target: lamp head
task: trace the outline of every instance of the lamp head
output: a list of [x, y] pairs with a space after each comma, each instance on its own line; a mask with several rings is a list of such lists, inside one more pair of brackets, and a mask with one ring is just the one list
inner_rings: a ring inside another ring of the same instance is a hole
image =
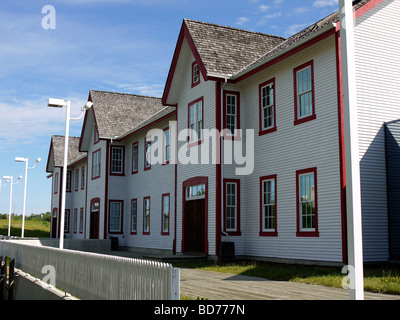
[[48, 107], [52, 107], [61, 108], [65, 106], [67, 106], [67, 102], [63, 101], [65, 100], [59, 99], [49, 98], [48, 103]]
[[9, 176], [8, 176], [3, 176], [4, 181], [5, 180], [9, 180], [13, 178]]
[[86, 111], [90, 109], [93, 105], [93, 103], [89, 101], [88, 100], [84, 106], [84, 108]]
[[16, 157], [15, 160], [17, 162], [23, 162], [27, 161], [27, 158], [20, 157]]

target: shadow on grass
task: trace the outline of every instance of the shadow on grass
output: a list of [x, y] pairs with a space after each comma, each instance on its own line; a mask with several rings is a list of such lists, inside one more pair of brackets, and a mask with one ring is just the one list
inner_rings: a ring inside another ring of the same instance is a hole
[[[25, 228], [24, 233], [24, 237], [32, 237], [45, 238], [49, 238], [50, 234], [51, 233], [43, 230], [34, 229], [30, 230]], [[10, 231], [10, 235], [13, 236], [20, 237], [22, 232], [22, 228], [15, 227], [11, 226]], [[8, 236], [8, 228], [0, 228], [0, 235]]]

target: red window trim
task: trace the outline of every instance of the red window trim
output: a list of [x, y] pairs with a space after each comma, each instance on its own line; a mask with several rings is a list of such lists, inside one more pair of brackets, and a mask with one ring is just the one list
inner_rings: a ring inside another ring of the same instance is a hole
[[204, 129], [204, 96], [201, 97], [193, 101], [188, 104], [188, 117], [187, 121], [188, 125], [188, 132], [187, 141], [188, 139], [187, 147], [189, 148], [197, 146], [203, 143], [204, 141], [204, 136], [202, 135], [201, 139], [194, 142], [190, 143], [190, 107], [198, 102], [202, 101], [202, 128], [200, 129]]
[[[80, 172], [81, 170], [81, 176], [80, 178], [81, 182], [80, 181], [81, 188], [80, 186], [81, 190], [84, 190], [86, 185], [86, 180], [85, 182], [86, 176], [86, 166], [82, 166]], [[85, 172], [85, 175], [82, 175], [82, 172]], [[83, 184], [82, 186], [82, 182], [83, 180]]]
[[[117, 145], [113, 145], [112, 147], [111, 145], [110, 160], [110, 175], [113, 176], [125, 176], [125, 146]], [[121, 148], [122, 150], [122, 173], [114, 173], [112, 170], [112, 161], [113, 149], [117, 149], [115, 148]]]
[[[151, 138], [150, 136], [146, 136], [144, 139], [144, 171], [147, 171], [151, 169]], [[146, 167], [146, 149], [147, 141], [150, 141], [150, 158], [149, 165], [150, 166]]]
[[66, 220], [67, 222], [66, 224], [64, 220], [64, 230], [66, 226], [66, 231], [65, 229], [64, 233], [70, 233], [70, 209], [65, 209], [65, 214], [64, 219], [67, 218]]
[[[192, 88], [200, 84], [200, 67], [198, 63], [196, 62], [198, 61], [194, 61], [192, 64], [192, 69], [191, 84], [191, 88]], [[193, 80], [194, 80], [194, 68], [196, 64], [198, 67], [198, 79], [195, 83]]]
[[53, 190], [54, 194], [58, 194], [58, 185], [59, 181], [58, 176], [59, 178], [58, 173], [58, 172], [54, 174], [54, 179]]
[[[67, 181], [66, 188], [66, 192], [71, 192], [71, 185], [72, 177], [71, 179], [72, 175], [72, 172], [68, 170], [67, 171], [67, 177], [66, 175]], [[69, 172], [69, 176], [68, 174]]]
[[[79, 218], [79, 233], [82, 234], [84, 229], [83, 224], [84, 226], [85, 217], [84, 213], [84, 209], [82, 206], [80, 209], [79, 215], [80, 213]], [[81, 221], [80, 217], [82, 213], [82, 223], [81, 225]]]
[[[260, 204], [260, 230], [259, 235], [262, 236], [272, 237], [276, 237], [278, 236], [277, 227], [277, 213], [278, 209], [277, 202], [277, 175], [276, 174], [272, 175], [264, 176], [260, 177], [259, 194]], [[266, 180], [274, 180], [275, 184], [275, 231], [263, 231], [263, 182]]]
[[[134, 141], [136, 142], [132, 143], [132, 163], [131, 174], [135, 174], [138, 173], [139, 165], [139, 143], [138, 141]], [[138, 158], [137, 167], [135, 171], [134, 169], [134, 154], [133, 150], [135, 145], [137, 146], [137, 160]]]
[[[162, 152], [162, 165], [166, 165], [170, 163], [171, 153], [171, 133], [169, 129], [171, 129], [168, 127], [163, 129], [164, 134], [163, 135], [163, 142], [162, 147], [163, 145]], [[170, 146], [169, 160], [165, 161], [165, 146], [166, 148], [165, 140], [166, 142], [165, 136], [165, 132], [168, 131], [169, 131], [169, 148]]]
[[[92, 175], [91, 180], [99, 179], [101, 176], [101, 149], [98, 149], [92, 152]], [[93, 172], [94, 168], [93, 164], [94, 162], [94, 154], [96, 153], [100, 153], [99, 171], [99, 175], [98, 176], [94, 176], [94, 170]]]
[[[223, 188], [223, 225], [224, 231], [230, 235], [231, 236], [239, 236], [241, 235], [240, 222], [240, 197], [241, 199], [240, 192], [240, 179], [224, 179], [223, 182], [224, 183]], [[226, 187], [227, 183], [236, 183], [237, 196], [237, 202], [236, 207], [237, 205], [236, 224], [236, 230], [234, 231], [227, 231], [226, 228], [226, 195], [227, 189]]]
[[[130, 233], [131, 235], [135, 235], [137, 234], [138, 224], [138, 208], [137, 204], [138, 204], [137, 198], [132, 198], [134, 199], [131, 199], [130, 218], [131, 216]], [[134, 232], [132, 229], [133, 224], [132, 213], [132, 205], [134, 201], [136, 204], [136, 229]]]
[[[161, 235], [169, 235], [170, 233], [170, 217], [171, 201], [170, 193], [164, 193], [166, 194], [162, 194], [161, 199]], [[168, 197], [169, 199], [169, 204], [168, 202], [169, 207], [168, 212], [168, 231], [164, 231], [163, 228], [164, 207], [164, 197]]]
[[[73, 233], [76, 234], [78, 230], [78, 209], [76, 208], [74, 208], [73, 219]], [[76, 217], [76, 224], [75, 221], [75, 215]]]
[[79, 185], [80, 181], [79, 176], [80, 168], [76, 168], [78, 169], [75, 169], [75, 180], [74, 178], [75, 186], [75, 192], [79, 191]]
[[[259, 136], [260, 136], [271, 133], [277, 131], [276, 120], [276, 91], [275, 78], [273, 78], [260, 84], [259, 85]], [[272, 83], [273, 87], [273, 98], [274, 102], [273, 106], [274, 110], [274, 126], [271, 128], [267, 129], [263, 129], [262, 126], [263, 117], [262, 108], [262, 88], [270, 84]]]
[[238, 141], [242, 140], [241, 139], [240, 132], [239, 130], [235, 136], [235, 132], [232, 132], [232, 135], [227, 135], [225, 129], [227, 129], [227, 120], [226, 122], [227, 114], [227, 95], [232, 95], [236, 96], [237, 105], [236, 106], [236, 129], [238, 130], [241, 128], [240, 125], [240, 92], [236, 91], [223, 90], [223, 95], [223, 137], [226, 138]]
[[[315, 61], [311, 60], [297, 67], [293, 70], [294, 82], [294, 125], [296, 125], [310, 121], [316, 119], [315, 108], [315, 97], [314, 76], [314, 62]], [[298, 112], [297, 91], [297, 72], [307, 67], [311, 67], [312, 85], [312, 114], [309, 116], [302, 118], [298, 119]]]
[[[143, 233], [141, 234], [146, 235], [150, 235], [150, 225], [151, 219], [150, 221], [151, 215], [151, 203], [150, 196], [147, 196], [143, 198]], [[145, 200], [148, 199], [149, 201], [149, 222], [148, 231], [145, 231]]]
[[[296, 207], [297, 225], [297, 229], [296, 236], [299, 237], [319, 237], [318, 224], [318, 213], [317, 178], [317, 169], [318, 168], [314, 167], [312, 168], [304, 169], [296, 171]], [[314, 186], [315, 208], [315, 231], [301, 231], [300, 225], [301, 221], [300, 212], [299, 199], [300, 195], [299, 190], [300, 185], [299, 184], [299, 176], [308, 173], [314, 173]]]
[[[108, 233], [111, 234], [123, 234], [123, 225], [124, 207], [124, 201], [122, 200], [109, 200], [108, 220]], [[121, 203], [121, 217], [120, 230], [118, 231], [112, 231], [110, 230], [111, 214], [111, 203]]]

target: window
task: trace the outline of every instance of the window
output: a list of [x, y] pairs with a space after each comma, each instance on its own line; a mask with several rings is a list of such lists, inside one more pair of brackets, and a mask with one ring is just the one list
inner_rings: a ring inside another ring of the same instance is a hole
[[54, 178], [54, 187], [53, 185], [54, 189], [54, 194], [57, 194], [58, 192], [58, 173], [55, 173]]
[[189, 135], [189, 144], [197, 144], [197, 143], [202, 141], [203, 118], [203, 98], [201, 98], [196, 100], [189, 104], [189, 130], [190, 128]]
[[316, 119], [315, 112], [314, 89], [313, 61], [310, 61], [294, 69], [294, 76], [295, 108], [295, 125], [311, 120]]
[[75, 191], [78, 191], [79, 189], [79, 171], [81, 170], [77, 169], [75, 171]]
[[124, 173], [124, 147], [120, 146], [112, 146], [111, 149], [111, 174], [118, 175], [123, 175]]
[[275, 78], [265, 82], [259, 85], [259, 135], [263, 135], [272, 132], [276, 131], [276, 117], [275, 94]]
[[143, 201], [143, 234], [146, 235], [150, 234], [150, 197], [145, 197]]
[[132, 144], [132, 174], [138, 172], [138, 162], [139, 164], [138, 157], [138, 142], [136, 142]]
[[79, 226], [79, 233], [83, 233], [83, 229], [84, 217], [84, 208], [80, 208]]
[[161, 234], [164, 235], [168, 235], [169, 233], [169, 224], [170, 204], [170, 194], [166, 194], [162, 195], [162, 227]]
[[192, 65], [192, 82], [191, 86], [192, 88], [200, 83], [200, 74], [199, 65], [195, 62], [193, 62]]
[[123, 201], [117, 200], [111, 200], [110, 203], [109, 224], [109, 232], [112, 233], [121, 233], [122, 231], [122, 219]]
[[315, 167], [310, 169], [296, 171], [297, 183], [297, 236], [318, 236], [317, 201], [317, 170]]
[[69, 233], [70, 227], [70, 210], [68, 209], [65, 210], [64, 225], [64, 231], [65, 233]]
[[81, 189], [83, 190], [85, 187], [85, 167], [84, 165], [81, 169]]
[[70, 192], [71, 190], [71, 172], [69, 171], [67, 171], [66, 189], [66, 192]]
[[77, 215], [77, 210], [75, 207], [74, 211], [73, 220], [73, 232], [76, 233], [77, 231], [77, 222], [78, 224]]
[[199, 184], [201, 185], [190, 186], [186, 188], [186, 200], [193, 200], [205, 198], [205, 184]]
[[94, 144], [98, 143], [100, 141], [99, 139], [99, 135], [98, 130], [96, 124], [94, 127]]
[[100, 177], [101, 159], [101, 150], [96, 150], [98, 151], [93, 152], [92, 157], [92, 179], [95, 179]]
[[239, 133], [236, 137], [235, 132], [235, 129], [240, 129], [240, 93], [231, 91], [224, 91], [224, 129], [227, 129], [227, 132], [224, 133], [225, 136], [235, 137], [239, 138]]
[[137, 232], [137, 199], [133, 199], [131, 202], [131, 234], [136, 234]]
[[144, 150], [145, 154], [144, 165], [144, 170], [148, 170], [151, 169], [151, 137], [146, 137], [145, 139], [144, 146], [145, 146]]
[[230, 235], [240, 235], [240, 180], [236, 179], [224, 179], [224, 230]]
[[164, 130], [164, 147], [163, 160], [163, 164], [168, 164], [170, 159], [170, 133], [169, 128], [165, 129]]
[[276, 184], [277, 178], [276, 174], [271, 176], [260, 177], [260, 236], [277, 236], [277, 201], [276, 203], [277, 195], [277, 191]]

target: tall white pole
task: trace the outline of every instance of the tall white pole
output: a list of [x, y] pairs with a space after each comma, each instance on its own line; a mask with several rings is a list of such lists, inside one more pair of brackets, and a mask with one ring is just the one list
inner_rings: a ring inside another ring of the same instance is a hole
[[26, 204], [26, 199], [27, 183], [28, 165], [28, 158], [26, 158], [25, 165], [26, 163], [25, 170], [25, 174], [24, 191], [23, 207], [23, 211], [22, 226], [21, 237], [24, 238], [24, 226], [25, 222]]
[[341, 49], [342, 65], [343, 104], [344, 120], [345, 155], [346, 177], [347, 226], [348, 246], [348, 257], [350, 285], [349, 288], [349, 298], [353, 300], [364, 300], [363, 275], [363, 254], [362, 231], [361, 201], [360, 168], [358, 134], [357, 95], [354, 41], [354, 20], [352, 0], [339, 0]]
[[65, 214], [66, 192], [67, 173], [68, 153], [69, 128], [70, 116], [70, 101], [67, 102], [66, 111], [66, 128], [64, 150], [63, 176], [62, 181], [62, 190], [61, 213], [60, 220], [61, 218], [60, 225], [60, 233], [59, 248], [63, 250], [64, 242], [64, 236]]
[[12, 197], [13, 181], [13, 177], [10, 177], [10, 199], [9, 212], [9, 216], [8, 233], [8, 237], [10, 237], [11, 225], [11, 219], [12, 203]]

